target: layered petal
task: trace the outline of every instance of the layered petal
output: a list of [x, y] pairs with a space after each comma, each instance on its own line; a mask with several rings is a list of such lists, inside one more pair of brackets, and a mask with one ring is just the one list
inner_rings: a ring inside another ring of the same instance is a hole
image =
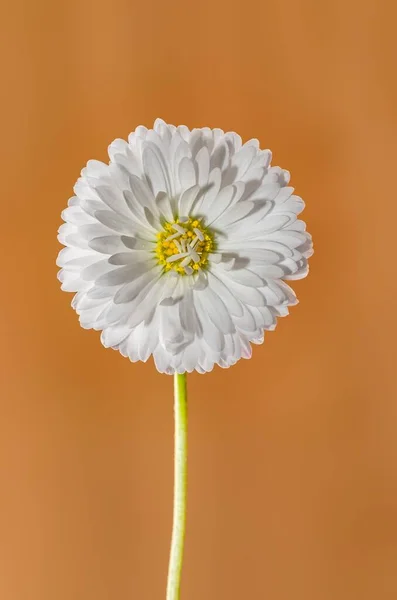
[[243, 143], [238, 134], [219, 129], [176, 127], [157, 119], [152, 129], [140, 126], [124, 140], [116, 139], [108, 148], [109, 164], [89, 159], [74, 187], [74, 194], [62, 214], [63, 224], [58, 231], [58, 239], [64, 246], [57, 259], [61, 289], [75, 293], [72, 303], [83, 327], [101, 331], [102, 345], [116, 349], [133, 362], [146, 361], [151, 355], [161, 373], [210, 372], [215, 364], [227, 369], [242, 358], [251, 358], [251, 344], [262, 344], [265, 332], [275, 329], [278, 317], [288, 315], [288, 307], [298, 303], [295, 293], [285, 281], [304, 278], [308, 272], [308, 260], [313, 252], [312, 239], [299, 215], [304, 208], [304, 202], [289, 185], [289, 172], [271, 164], [271, 151], [260, 149], [258, 139]]

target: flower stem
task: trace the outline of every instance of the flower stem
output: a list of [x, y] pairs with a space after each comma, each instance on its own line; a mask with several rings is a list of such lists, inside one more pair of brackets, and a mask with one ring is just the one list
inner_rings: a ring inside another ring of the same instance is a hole
[[187, 397], [186, 374], [174, 374], [174, 403], [175, 437], [174, 474], [174, 489], [173, 522], [171, 549], [169, 565], [166, 600], [179, 600], [180, 594], [180, 585], [185, 532], [186, 512], [187, 465]]

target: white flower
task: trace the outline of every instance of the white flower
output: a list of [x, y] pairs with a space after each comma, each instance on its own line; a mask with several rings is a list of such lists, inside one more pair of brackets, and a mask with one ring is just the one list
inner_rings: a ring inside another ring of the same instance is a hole
[[243, 144], [239, 134], [206, 128], [189, 130], [186, 126], [168, 125], [158, 118], [151, 130], [141, 126], [129, 135], [128, 142], [117, 138], [109, 147], [110, 164], [89, 160], [74, 188], [74, 194], [61, 216], [65, 222], [59, 229], [59, 241], [67, 247], [60, 251], [57, 262], [63, 290], [76, 293], [71, 304], [79, 315], [82, 327], [102, 330], [101, 339], [104, 346], [117, 349], [132, 361], [145, 361], [153, 354], [157, 369], [163, 373], [208, 372], [216, 364], [226, 368], [251, 355], [251, 343], [262, 343], [265, 330], [274, 330], [277, 317], [288, 315], [288, 306], [297, 303], [295, 294], [283, 280], [304, 278], [308, 271], [307, 259], [312, 253], [311, 237], [297, 216], [305, 205], [289, 185], [289, 172], [270, 165], [271, 151], [260, 149], [257, 139]]

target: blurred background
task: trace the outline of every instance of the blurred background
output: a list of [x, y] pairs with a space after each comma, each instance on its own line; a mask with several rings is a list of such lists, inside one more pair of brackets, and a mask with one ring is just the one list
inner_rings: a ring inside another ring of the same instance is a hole
[[70, 305], [72, 296], [61, 292], [56, 277], [57, 227], [77, 176], [88, 159], [106, 160], [107, 145], [116, 137], [125, 137], [139, 124], [151, 125], [157, 116], [178, 125], [219, 127], [239, 132], [245, 140], [256, 137], [274, 152], [274, 163], [292, 171], [292, 184], [308, 204], [304, 217], [316, 245], [309, 278], [293, 284], [301, 302], [253, 354], [230, 370], [190, 376], [189, 509], [182, 600], [265, 598], [269, 600], [390, 600], [397, 597], [397, 461], [395, 225], [397, 214], [394, 181], [397, 146], [395, 4], [391, 1], [319, 0], [163, 2], [159, 1], [17, 0], [3, 5], [1, 45], [2, 291], [1, 297], [2, 365], [0, 412], [0, 596], [6, 600], [152, 600], [164, 598], [171, 524], [173, 471], [172, 378], [157, 373], [152, 363], [135, 365], [100, 344], [98, 333], [83, 331]]

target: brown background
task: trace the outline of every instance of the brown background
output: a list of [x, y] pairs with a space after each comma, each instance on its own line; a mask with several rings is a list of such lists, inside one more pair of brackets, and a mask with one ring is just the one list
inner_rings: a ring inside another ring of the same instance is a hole
[[396, 169], [397, 99], [394, 3], [345, 0], [260, 1], [138, 2], [15, 0], [4, 7], [0, 78], [2, 83], [1, 322], [3, 339], [0, 451], [0, 597], [5, 600], [154, 600], [164, 598], [171, 519], [172, 473], [172, 379], [156, 373], [153, 364], [132, 365], [115, 352], [101, 348], [97, 333], [80, 330], [69, 295], [60, 293], [56, 277], [56, 229], [77, 175], [87, 158], [105, 159], [108, 142], [159, 116], [171, 122], [236, 130], [246, 139], [256, 137], [274, 152], [275, 163], [291, 170], [293, 183], [307, 202], [305, 217], [316, 244], [309, 278], [294, 285], [301, 302], [249, 360], [229, 370], [190, 376], [190, 476], [188, 529], [182, 600], [256, 599], [283, 600], [391, 600], [397, 597], [397, 452], [395, 239], [397, 210], [394, 177]]

